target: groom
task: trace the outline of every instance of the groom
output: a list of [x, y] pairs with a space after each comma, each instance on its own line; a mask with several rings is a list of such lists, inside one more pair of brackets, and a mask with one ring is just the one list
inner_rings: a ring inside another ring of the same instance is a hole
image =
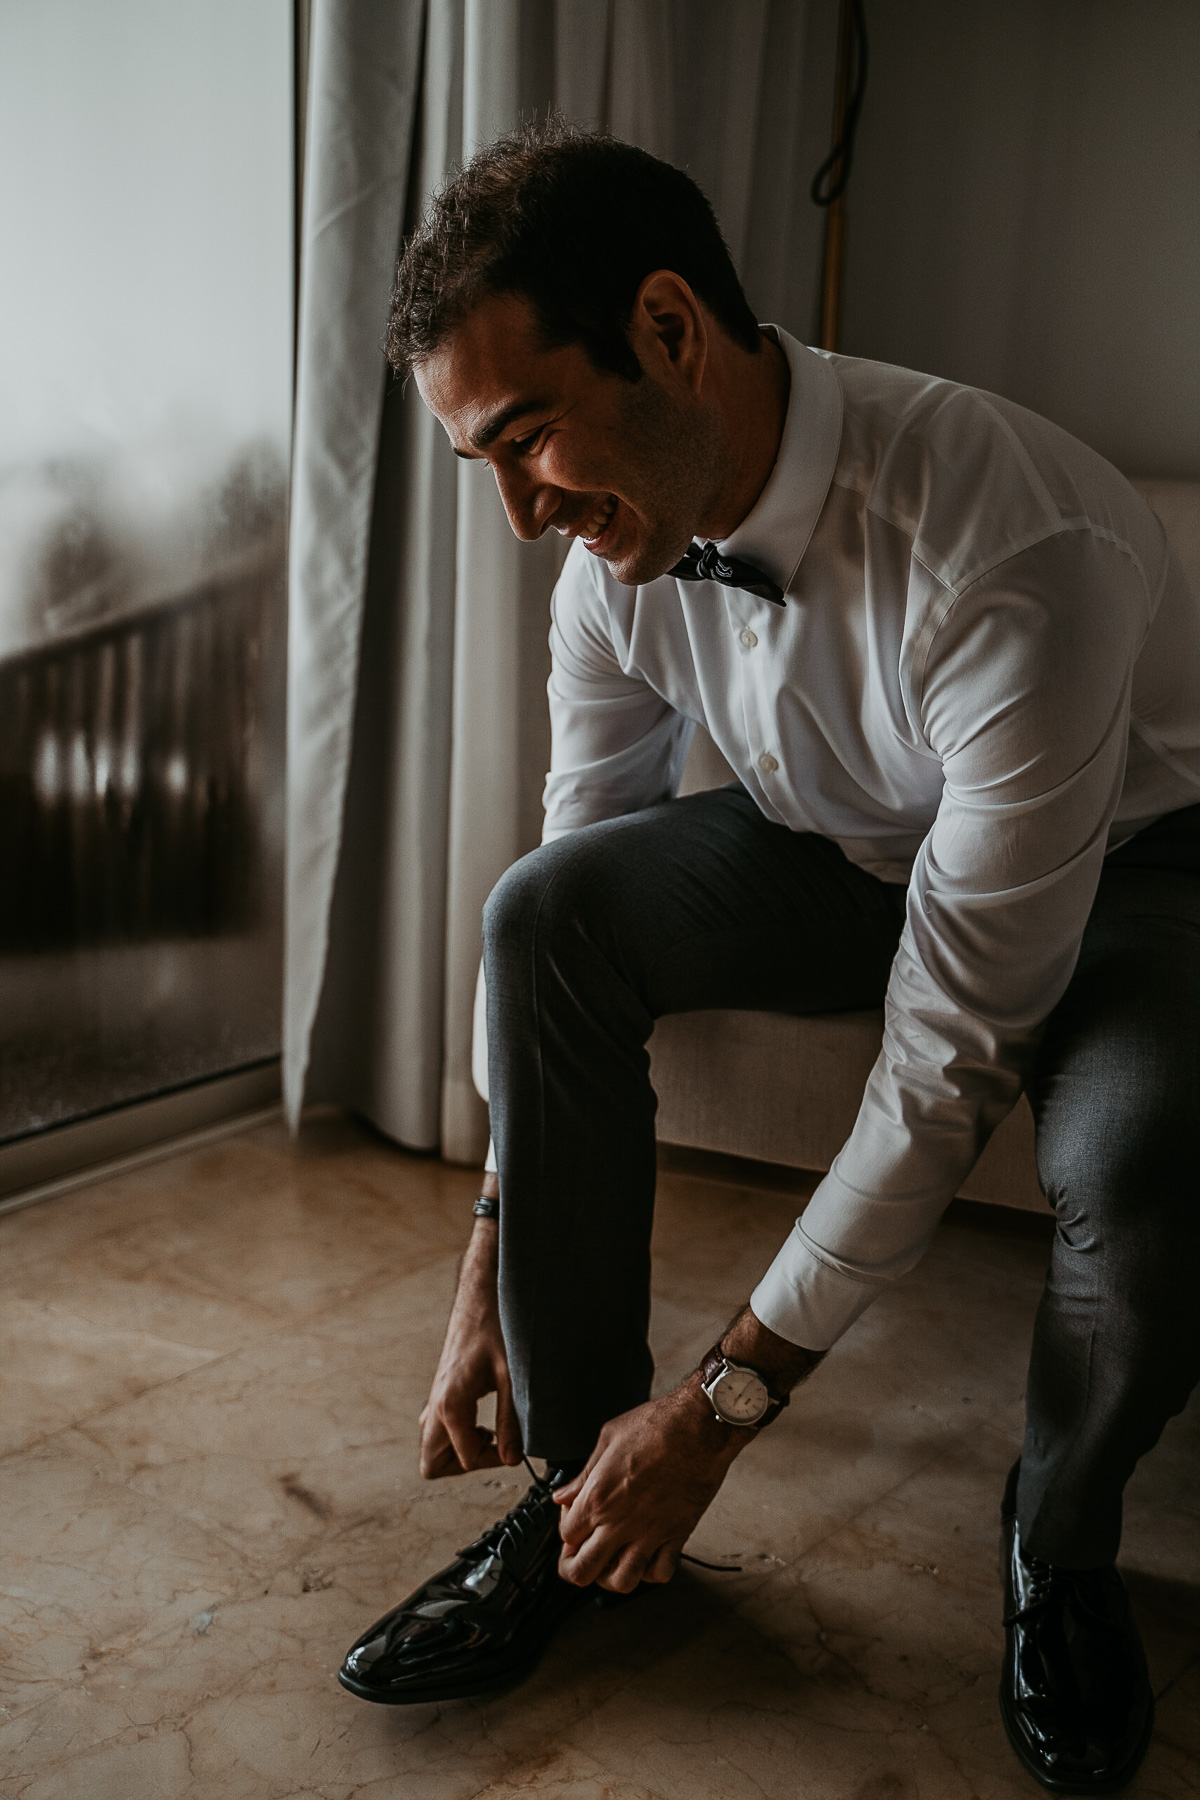
[[[401, 260], [388, 342], [393, 368], [413, 376], [459, 457], [488, 462], [519, 538], [556, 530], [574, 540], [552, 603], [551, 752], [543, 846], [502, 878], [484, 913], [491, 1111], [498, 1169], [485, 1182], [421, 1436], [426, 1477], [544, 1457], [548, 1469], [511, 1513], [362, 1636], [340, 1672], [350, 1692], [384, 1703], [435, 1701], [509, 1684], [531, 1669], [559, 1622], [596, 1587], [620, 1594], [666, 1579], [727, 1471], [875, 1296], [913, 1267], [988, 1138], [1025, 1087], [1035, 1108], [1041, 1181], [1060, 1221], [1030, 1360], [1025, 1443], [1001, 1502], [1007, 1645], [1000, 1706], [1017, 1757], [1050, 1790], [1111, 1792], [1137, 1769], [1153, 1724], [1145, 1662], [1115, 1563], [1124, 1483], [1200, 1375], [1194, 1307], [1200, 1006], [1200, 620], [1156, 519], [1112, 467], [1050, 424], [1001, 399], [891, 367], [813, 353], [750, 312], [707, 202], [686, 176], [630, 146], [551, 124], [483, 150], [436, 200]], [[652, 1402], [647, 1330], [655, 1145], [646, 1042], [659, 1015], [708, 1007], [817, 1012], [883, 1004], [888, 1027], [853, 1133], [750, 1300], [679, 1388]], [[703, 722], [739, 778], [721, 791], [674, 799], [694, 723]], [[497, 1393], [496, 1437], [475, 1425], [477, 1400]]]

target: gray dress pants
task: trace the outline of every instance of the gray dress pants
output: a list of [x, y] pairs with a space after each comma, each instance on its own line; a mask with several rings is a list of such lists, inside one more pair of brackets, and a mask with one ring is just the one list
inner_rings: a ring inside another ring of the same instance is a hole
[[[831, 841], [770, 823], [738, 784], [581, 829], [530, 854], [505, 874], [488, 901], [484, 921], [491, 1111], [501, 1188], [500, 1303], [525, 1448], [553, 1462], [586, 1458], [604, 1422], [648, 1396], [649, 1245], [655, 1184], [654, 1106], [646, 1044], [658, 1016], [726, 1007], [806, 1014], [880, 1005], [904, 918], [905, 891], [856, 868]], [[1066, 1566], [1091, 1567], [1114, 1559], [1120, 1538], [1122, 1488], [1200, 1376], [1196, 1278], [1200, 1237], [1200, 806], [1164, 818], [1106, 861], [1073, 979], [1046, 1027], [1028, 1084], [1036, 1122], [1040, 1180], [1059, 1217], [1048, 1278], [1035, 1326], [1017, 1507], [1024, 1543], [1033, 1553]]]

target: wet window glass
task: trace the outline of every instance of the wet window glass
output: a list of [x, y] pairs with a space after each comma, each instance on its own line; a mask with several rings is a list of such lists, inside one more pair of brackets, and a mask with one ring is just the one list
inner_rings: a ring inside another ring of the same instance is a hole
[[0, 1141], [272, 1057], [279, 1042], [286, 466], [290, 423], [293, 307], [291, 17], [287, 0], [103, 0], [42, 0], [0, 7], [0, 646]]

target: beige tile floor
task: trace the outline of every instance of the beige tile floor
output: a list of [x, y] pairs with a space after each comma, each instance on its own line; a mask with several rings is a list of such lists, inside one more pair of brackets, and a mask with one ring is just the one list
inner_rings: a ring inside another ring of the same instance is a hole
[[[862, 1320], [770, 1433], [740, 1461], [692, 1545], [701, 1556], [742, 1563], [740, 1576], [691, 1571], [622, 1609], [578, 1615], [530, 1683], [500, 1699], [397, 1710], [361, 1705], [332, 1679], [343, 1649], [372, 1618], [512, 1502], [523, 1483], [508, 1472], [425, 1486], [415, 1475], [415, 1421], [435, 1359], [475, 1178], [399, 1152], [335, 1117], [311, 1125], [296, 1150], [268, 1126], [0, 1219], [2, 1646], [0, 1798], [11, 1800], [529, 1800], [893, 1800], [1034, 1794], [1006, 1748], [994, 1704], [1000, 1641], [995, 1556], [997, 1495], [1019, 1439], [1023, 1364], [1048, 1245], [1034, 1228], [979, 1209], [950, 1217], [916, 1275]], [[1159, 1730], [1135, 1794], [1184, 1797], [1197, 1791], [1197, 1412], [1178, 1420], [1130, 1485], [1124, 1559], [1159, 1692]], [[655, 1345], [664, 1385], [683, 1372], [746, 1293], [791, 1223], [793, 1198], [676, 1168], [663, 1174], [656, 1245]]]

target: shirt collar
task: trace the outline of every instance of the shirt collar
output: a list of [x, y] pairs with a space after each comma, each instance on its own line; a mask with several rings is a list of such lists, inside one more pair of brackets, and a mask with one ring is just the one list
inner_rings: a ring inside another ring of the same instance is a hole
[[788, 406], [777, 459], [756, 504], [734, 532], [718, 544], [719, 553], [748, 558], [764, 570], [786, 592], [795, 575], [822, 510], [836, 466], [842, 431], [842, 399], [840, 383], [830, 361], [775, 326], [761, 327], [780, 347], [788, 361], [791, 381]]

